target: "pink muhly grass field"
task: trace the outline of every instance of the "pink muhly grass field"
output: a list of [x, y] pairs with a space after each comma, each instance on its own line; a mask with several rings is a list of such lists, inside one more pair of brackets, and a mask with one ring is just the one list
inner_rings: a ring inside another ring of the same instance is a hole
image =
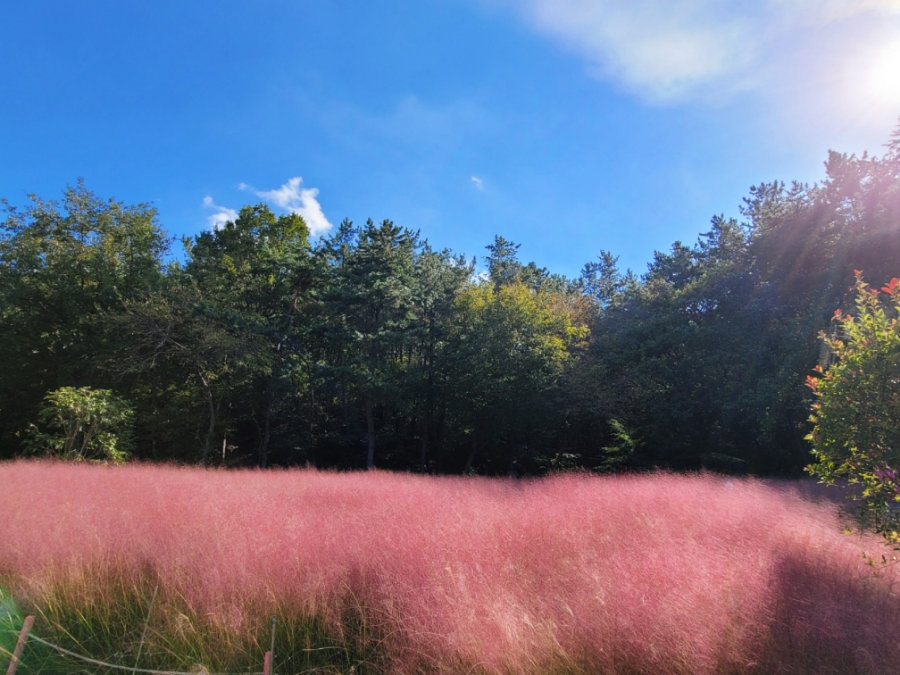
[[[343, 663], [359, 672], [562, 673], [900, 673], [900, 604], [894, 567], [867, 567], [861, 551], [881, 557], [879, 540], [842, 535], [834, 504], [812, 504], [790, 489], [715, 476], [652, 475], [599, 478], [572, 474], [534, 481], [420, 477], [377, 472], [344, 474], [303, 471], [235, 472], [135, 465], [115, 467], [38, 462], [0, 464], [0, 582], [24, 609], [40, 613], [35, 632], [47, 637], [65, 638], [61, 617], [106, 616], [98, 608], [125, 601], [137, 606], [123, 623], [115, 648], [126, 655], [137, 641], [154, 585], [160, 588], [144, 662], [176, 666], [205, 656], [221, 669], [253, 667], [268, 641], [267, 621], [276, 612], [281, 632], [276, 653], [281, 673], [303, 671], [285, 659], [308, 646], [344, 644]], [[210, 640], [216, 645], [179, 658], [173, 645]], [[303, 622], [322, 628], [317, 642], [295, 637]]]

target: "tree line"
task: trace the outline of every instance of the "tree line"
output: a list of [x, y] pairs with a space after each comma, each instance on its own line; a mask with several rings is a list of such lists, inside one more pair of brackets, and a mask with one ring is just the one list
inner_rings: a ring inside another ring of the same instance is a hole
[[805, 379], [828, 353], [819, 331], [830, 329], [834, 308], [851, 305], [855, 269], [877, 286], [900, 274], [900, 135], [895, 133], [883, 157], [829, 153], [825, 179], [817, 185], [766, 183], [751, 188], [738, 220], [717, 216], [693, 246], [677, 242], [667, 252], [657, 252], [643, 275], [619, 269], [615, 255], [603, 250], [574, 280], [518, 258], [518, 245], [498, 235], [486, 248], [486, 274], [476, 275], [476, 260], [431, 246], [419, 233], [390, 222], [341, 223], [334, 232], [312, 243], [301, 216], [273, 214], [264, 204], [244, 207], [232, 223], [182, 240], [182, 261], [171, 258], [172, 244], [152, 206], [99, 199], [80, 182], [65, 191], [61, 203], [37, 198], [19, 210], [6, 202], [0, 240], [0, 457], [13, 457], [36, 449], [46, 437], [46, 405], [64, 388], [113, 391], [122, 419], [129, 419], [131, 455], [139, 459], [233, 466], [377, 467], [438, 473], [531, 474], [574, 468], [603, 471], [660, 467], [790, 475], [807, 465], [810, 393]]

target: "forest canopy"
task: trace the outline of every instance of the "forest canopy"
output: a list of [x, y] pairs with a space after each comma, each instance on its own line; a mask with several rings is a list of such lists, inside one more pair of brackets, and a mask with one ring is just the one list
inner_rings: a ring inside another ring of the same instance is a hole
[[475, 275], [476, 260], [430, 246], [420, 233], [390, 222], [343, 223], [332, 233], [313, 242], [300, 215], [277, 216], [263, 204], [246, 206], [231, 223], [183, 240], [183, 261], [171, 258], [171, 241], [152, 206], [99, 199], [80, 181], [57, 202], [34, 197], [20, 210], [6, 203], [0, 236], [0, 458], [34, 452], [46, 434], [39, 421], [58, 391], [102, 391], [129, 409], [128, 445], [135, 459], [234, 466], [376, 467], [439, 473], [534, 474], [573, 468], [601, 471], [660, 467], [777, 475], [796, 475], [809, 461], [810, 393], [805, 380], [824, 356], [820, 337], [838, 307], [852, 308], [854, 269], [877, 287], [900, 274], [900, 136], [896, 132], [883, 157], [830, 153], [821, 184], [764, 183], [750, 189], [737, 220], [717, 215], [692, 246], [676, 241], [669, 251], [657, 252], [643, 275], [619, 269], [615, 254], [601, 250], [574, 280], [518, 258], [518, 245], [498, 234], [486, 247], [486, 275]]

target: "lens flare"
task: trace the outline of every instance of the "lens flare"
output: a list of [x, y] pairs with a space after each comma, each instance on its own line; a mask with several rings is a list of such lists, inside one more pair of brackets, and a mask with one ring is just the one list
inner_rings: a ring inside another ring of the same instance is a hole
[[835, 107], [831, 112], [847, 127], [885, 131], [895, 124], [900, 112], [900, 37], [893, 31], [885, 31], [867, 44], [858, 46], [854, 51], [846, 55], [837, 81], [839, 85], [835, 92]]
[[860, 75], [860, 92], [870, 103], [879, 106], [892, 106], [895, 110], [896, 114], [900, 114], [900, 39], [892, 41], [878, 49], [870, 58], [866, 68]]

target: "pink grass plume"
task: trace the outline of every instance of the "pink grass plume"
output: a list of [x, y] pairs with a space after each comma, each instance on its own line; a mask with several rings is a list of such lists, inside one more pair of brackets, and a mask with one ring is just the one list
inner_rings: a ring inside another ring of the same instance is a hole
[[[378, 471], [343, 474], [311, 471], [224, 471], [137, 465], [110, 467], [40, 462], [0, 464], [0, 512], [4, 513], [5, 536], [0, 539], [0, 579], [22, 607], [41, 608], [65, 589], [68, 602], [101, 603], [123, 587], [143, 588], [145, 608], [156, 583], [160, 588], [151, 634], [203, 631], [238, 641], [251, 634], [251, 650], [268, 641], [267, 627], [274, 613], [287, 639], [299, 623], [314, 617], [324, 632], [323, 642], [297, 648], [344, 645], [349, 653], [379, 656], [373, 672], [574, 673], [634, 672], [659, 674], [895, 672], [900, 659], [900, 567], [870, 568], [862, 554], [880, 559], [883, 546], [876, 537], [845, 536], [834, 502], [813, 502], [792, 486], [708, 475], [564, 476], [522, 481], [401, 475]], [[280, 648], [279, 663], [287, 663], [289, 640]]]

